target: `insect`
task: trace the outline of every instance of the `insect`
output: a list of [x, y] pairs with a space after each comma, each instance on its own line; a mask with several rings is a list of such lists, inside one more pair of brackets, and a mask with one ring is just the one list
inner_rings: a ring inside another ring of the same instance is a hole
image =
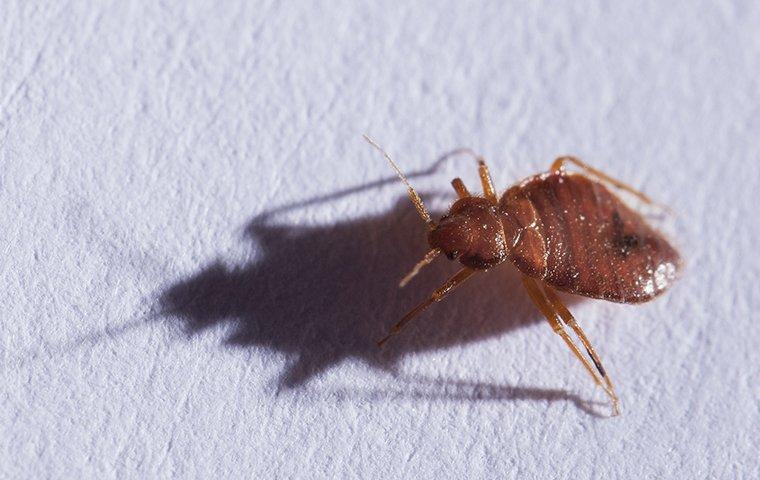
[[[451, 181], [458, 198], [444, 217], [434, 222], [420, 197], [388, 153], [365, 134], [364, 139], [383, 154], [406, 186], [412, 203], [428, 228], [429, 251], [399, 283], [402, 288], [425, 266], [442, 254], [460, 263], [462, 268], [426, 299], [407, 313], [377, 345], [382, 345], [431, 305], [441, 300], [472, 276], [509, 261], [522, 273], [522, 282], [529, 297], [597, 384], [606, 392], [612, 403], [613, 416], [619, 414], [619, 400], [611, 380], [599, 356], [582, 329], [555, 291], [559, 291], [615, 302], [633, 304], [649, 301], [662, 293], [676, 280], [681, 264], [679, 253], [666, 239], [608, 189], [607, 185], [629, 192], [648, 204], [655, 203], [646, 195], [590, 166], [575, 157], [566, 156], [556, 159], [547, 172], [532, 176], [510, 187], [499, 199], [484, 159], [468, 149], [460, 150], [476, 158], [483, 196], [471, 194], [459, 177]], [[573, 341], [566, 328], [574, 331], [584, 350]], [[582, 173], [573, 173], [566, 170], [568, 163], [578, 167]]]

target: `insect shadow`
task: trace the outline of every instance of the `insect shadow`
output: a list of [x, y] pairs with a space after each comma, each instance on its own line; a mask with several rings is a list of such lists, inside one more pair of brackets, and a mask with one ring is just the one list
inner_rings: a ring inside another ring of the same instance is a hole
[[[419, 318], [381, 350], [375, 343], [405, 312], [425, 298], [459, 267], [441, 259], [428, 266], [406, 289], [397, 289], [399, 280], [427, 250], [425, 227], [406, 198], [387, 213], [327, 226], [299, 226], [278, 224], [267, 214], [256, 217], [247, 225], [245, 237], [254, 243], [257, 254], [247, 263], [235, 267], [216, 260], [192, 276], [166, 288], [160, 296], [161, 309], [172, 319], [179, 319], [184, 330], [191, 335], [222, 324], [229, 324], [230, 329], [225, 343], [231, 346], [261, 346], [290, 355], [291, 362], [276, 381], [277, 390], [302, 386], [312, 378], [347, 359], [359, 359], [374, 367], [393, 372], [399, 359], [406, 355], [494, 337], [542, 320], [522, 289], [519, 275], [509, 265], [475, 277]], [[581, 401], [574, 396], [555, 390], [527, 389], [521, 395], [517, 387], [506, 387], [505, 399], [524, 398]]]

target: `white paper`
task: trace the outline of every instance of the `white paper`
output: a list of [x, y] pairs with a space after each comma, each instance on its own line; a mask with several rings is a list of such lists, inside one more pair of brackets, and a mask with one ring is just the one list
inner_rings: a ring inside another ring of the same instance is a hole
[[[758, 478], [758, 340], [760, 260], [757, 252], [760, 131], [760, 9], [756, 2], [575, 2], [561, 5], [517, 2], [244, 2], [33, 2], [9, 0], [0, 9], [0, 183], [1, 279], [0, 474], [2, 478]], [[664, 297], [639, 307], [571, 298], [570, 307], [600, 353], [621, 397], [623, 415], [609, 420], [607, 400], [528, 300], [511, 265], [479, 276], [423, 315], [381, 352], [373, 342], [457, 268], [441, 259], [401, 291], [396, 282], [426, 253], [425, 229], [386, 161], [360, 138], [366, 131], [388, 150], [438, 215], [452, 199], [451, 179], [460, 175], [472, 192], [479, 188], [474, 161], [465, 156], [452, 158], [429, 172], [437, 157], [457, 147], [469, 146], [486, 157], [499, 190], [547, 168], [557, 155], [574, 154], [678, 211], [671, 232], [687, 263], [683, 278]]]

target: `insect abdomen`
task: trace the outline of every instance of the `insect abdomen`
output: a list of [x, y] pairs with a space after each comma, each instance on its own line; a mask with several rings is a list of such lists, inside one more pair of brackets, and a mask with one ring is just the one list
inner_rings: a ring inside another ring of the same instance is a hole
[[675, 278], [680, 262], [677, 252], [662, 236], [648, 225], [641, 216], [629, 208], [602, 184], [583, 175], [560, 172], [535, 176], [512, 188], [502, 198], [500, 204], [507, 240], [511, 241], [510, 260], [525, 274], [543, 281], [561, 290], [590, 297], [625, 303], [635, 303], [647, 301], [665, 290]]

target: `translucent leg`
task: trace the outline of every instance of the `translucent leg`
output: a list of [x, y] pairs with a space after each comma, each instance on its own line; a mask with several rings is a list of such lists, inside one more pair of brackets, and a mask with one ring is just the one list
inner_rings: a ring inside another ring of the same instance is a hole
[[591, 363], [583, 354], [582, 352], [565, 330], [559, 314], [539, 286], [537, 281], [529, 277], [523, 276], [522, 280], [526, 290], [533, 302], [546, 318], [549, 322], [553, 329], [565, 342], [572, 352], [581, 363], [597, 385], [603, 389], [611, 399], [613, 408], [613, 415], [619, 415], [619, 401], [611, 384], [604, 380], [605, 376], [600, 377], [597, 373], [596, 365]]
[[460, 199], [469, 197], [471, 196], [468, 190], [461, 179], [457, 177], [457, 178], [453, 179], [451, 183], [458, 196]]
[[498, 203], [498, 199], [496, 195], [492, 179], [488, 168], [484, 161], [480, 158], [478, 168], [485, 197], [493, 203], [496, 204]]
[[[468, 148], [461, 148], [451, 152], [450, 155], [459, 154], [466, 154], [472, 156], [478, 163], [478, 170], [485, 198], [491, 201], [495, 204], [498, 203], [498, 199], [489, 170], [482, 157], [478, 155], [472, 150]], [[458, 189], [456, 193], [460, 193]]]
[[391, 337], [399, 333], [407, 323], [434, 303], [442, 300], [447, 295], [476, 272], [476, 271], [468, 268], [464, 268], [446, 281], [443, 285], [433, 292], [429, 298], [415, 307], [404, 316], [399, 322], [394, 325], [388, 335], [377, 342], [381, 348]]
[[614, 387], [609, 376], [602, 364], [601, 360], [582, 329], [568, 309], [553, 290], [544, 284], [544, 293], [555, 311], [566, 325], [573, 329], [596, 366], [598, 372], [604, 380], [606, 386], [609, 390], [614, 392]]
[[647, 204], [654, 205], [664, 209], [670, 211], [668, 207], [658, 204], [645, 194], [622, 182], [608, 175], [603, 172], [592, 167], [576, 157], [568, 156], [564, 156], [556, 159], [552, 164], [550, 168], [550, 172], [557, 172], [562, 171], [567, 163], [572, 163], [584, 171], [623, 190], [632, 194]]

